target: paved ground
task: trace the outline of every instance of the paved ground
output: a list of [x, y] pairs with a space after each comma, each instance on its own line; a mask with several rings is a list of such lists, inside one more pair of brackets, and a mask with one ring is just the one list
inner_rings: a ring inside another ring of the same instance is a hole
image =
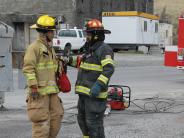
[[[112, 111], [110, 115], [105, 117], [105, 130], [107, 138], [184, 138], [184, 95], [183, 86], [184, 80], [183, 73], [173, 68], [167, 68], [163, 66], [163, 56], [159, 56], [135, 54], [128, 54], [116, 53], [115, 58], [117, 62], [116, 65], [116, 70], [114, 75], [111, 80], [110, 84], [118, 84], [129, 85], [132, 90], [132, 103], [130, 108], [124, 111]], [[11, 93], [6, 93], [6, 100], [4, 106], [9, 110], [5, 111], [0, 111], [0, 138], [31, 138], [31, 123], [27, 119], [25, 108], [25, 96], [26, 98], [25, 90], [17, 89], [17, 69], [14, 72], [15, 92]], [[63, 100], [65, 109], [65, 115], [60, 132], [58, 137], [65, 138], [81, 138], [82, 135], [77, 124], [76, 117], [77, 112], [76, 108], [77, 100], [77, 96], [72, 92], [69, 94], [60, 94]], [[76, 75], [76, 70], [69, 68], [69, 77], [73, 85], [75, 83]]]

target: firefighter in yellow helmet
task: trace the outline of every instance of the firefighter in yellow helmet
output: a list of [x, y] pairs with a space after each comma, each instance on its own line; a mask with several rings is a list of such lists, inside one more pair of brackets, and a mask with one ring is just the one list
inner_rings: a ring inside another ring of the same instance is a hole
[[103, 123], [104, 113], [106, 109], [107, 95], [108, 84], [111, 77], [114, 71], [114, 67], [113, 62], [114, 56], [113, 51], [110, 46], [104, 43], [105, 38], [105, 34], [112, 33], [108, 30], [105, 30], [102, 23], [98, 19], [93, 19], [88, 22], [86, 26], [87, 38], [87, 42], [83, 47], [84, 51], [80, 65], [79, 64], [79, 60], [77, 63], [77, 59], [81, 59], [79, 58], [75, 59], [74, 57], [69, 59], [69, 65], [74, 66], [78, 66], [79, 69], [75, 88], [75, 92], [79, 95], [78, 106], [77, 105], [78, 111], [78, 122], [83, 134], [83, 138], [105, 138]]
[[23, 72], [26, 77], [27, 81], [28, 88], [29, 88], [27, 100], [27, 113], [29, 118], [32, 123], [32, 138], [56, 138], [61, 126], [61, 121], [63, 117], [64, 112], [62, 102], [58, 95], [59, 91], [56, 81], [56, 74], [58, 63], [55, 52], [52, 46], [52, 42], [54, 35], [54, 30], [56, 29], [55, 18], [47, 15], [44, 15], [39, 17], [36, 23], [29, 28], [36, 29], [39, 35], [37, 39], [33, 43], [29, 45], [26, 51], [24, 59]]

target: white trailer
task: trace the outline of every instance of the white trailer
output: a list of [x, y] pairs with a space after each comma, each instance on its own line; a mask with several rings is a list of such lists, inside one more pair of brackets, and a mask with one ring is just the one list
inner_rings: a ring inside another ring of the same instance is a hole
[[134, 48], [140, 46], [150, 46], [157, 45], [159, 44], [158, 39], [158, 33], [159, 21], [157, 16], [141, 12], [133, 11], [127, 11], [123, 12], [103, 12], [102, 15], [102, 22], [105, 28], [111, 31], [111, 34], [107, 35], [106, 34], [106, 38], [105, 42], [109, 44], [114, 50]]

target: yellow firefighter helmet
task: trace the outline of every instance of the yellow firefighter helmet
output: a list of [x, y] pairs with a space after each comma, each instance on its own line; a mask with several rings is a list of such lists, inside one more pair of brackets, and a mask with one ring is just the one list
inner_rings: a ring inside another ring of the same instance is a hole
[[34, 24], [31, 26], [30, 27], [30, 28], [35, 29], [51, 30], [55, 30], [56, 28], [56, 22], [55, 18], [48, 15], [43, 15], [39, 17], [36, 24]]

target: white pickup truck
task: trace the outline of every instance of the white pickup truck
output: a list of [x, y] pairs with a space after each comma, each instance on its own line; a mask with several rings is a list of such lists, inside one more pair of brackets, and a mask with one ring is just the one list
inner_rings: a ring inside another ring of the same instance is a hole
[[57, 53], [58, 52], [63, 51], [66, 46], [68, 46], [72, 48], [70, 49], [74, 52], [77, 52], [84, 44], [86, 42], [86, 38], [85, 37], [82, 29], [78, 29], [75, 27], [72, 29], [62, 29], [58, 31], [57, 37], [53, 39], [53, 46]]

